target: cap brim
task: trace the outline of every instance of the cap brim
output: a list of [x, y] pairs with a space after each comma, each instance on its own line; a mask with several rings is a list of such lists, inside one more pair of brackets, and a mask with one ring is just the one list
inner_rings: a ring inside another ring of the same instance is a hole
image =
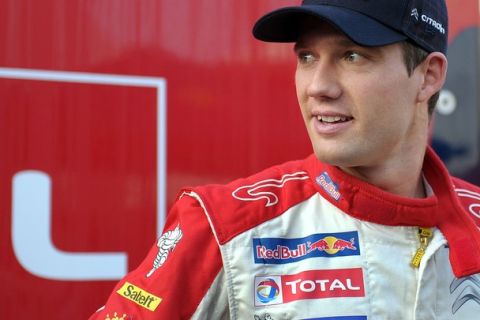
[[289, 7], [283, 8], [270, 12], [259, 19], [254, 26], [253, 30], [253, 34], [257, 39], [268, 42], [296, 42], [300, 35], [305, 18], [309, 16], [321, 19], [330, 23], [341, 31], [354, 42], [364, 46], [379, 46], [386, 45], [406, 40], [406, 36], [363, 14], [346, 8], [334, 6], [322, 5], [303, 5], [296, 7]]

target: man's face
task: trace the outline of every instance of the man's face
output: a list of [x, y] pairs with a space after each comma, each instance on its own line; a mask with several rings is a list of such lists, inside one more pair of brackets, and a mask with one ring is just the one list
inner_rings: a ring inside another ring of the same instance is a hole
[[421, 73], [416, 71], [409, 77], [404, 63], [402, 50], [400, 44], [371, 48], [358, 46], [341, 33], [326, 23], [317, 23], [303, 34], [295, 47], [298, 62], [295, 79], [298, 98], [304, 120], [316, 155], [321, 161], [342, 167], [369, 167], [380, 166], [412, 149], [412, 146], [426, 143], [426, 132], [423, 132], [428, 120], [427, 107], [417, 103], [417, 95], [422, 83]]

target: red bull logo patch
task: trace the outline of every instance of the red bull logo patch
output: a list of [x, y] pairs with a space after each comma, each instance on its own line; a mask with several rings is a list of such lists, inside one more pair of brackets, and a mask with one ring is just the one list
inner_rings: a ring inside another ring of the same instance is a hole
[[[268, 276], [255, 277], [255, 286], [256, 290], [255, 301], [255, 307], [287, 303], [300, 300], [333, 298], [356, 297], [364, 297], [365, 295], [363, 276], [363, 272], [361, 268], [353, 268], [349, 269], [319, 270], [311, 270], [292, 275]], [[266, 283], [274, 283], [275, 285], [270, 284], [265, 291]]]
[[358, 242], [358, 231], [351, 232], [331, 233], [314, 234], [303, 238], [295, 238], [291, 239], [281, 238], [253, 238], [254, 262], [258, 264], [284, 264], [291, 263], [310, 258], [321, 257], [325, 257], [329, 258], [334, 257], [345, 256], [360, 255], [360, 250]]
[[341, 195], [339, 191], [339, 188], [337, 184], [333, 182], [327, 172], [323, 172], [321, 175], [316, 178], [316, 183], [321, 187], [334, 199], [338, 201], [340, 199]]
[[326, 252], [327, 254], [334, 255], [340, 251], [349, 250], [355, 251], [357, 249], [355, 245], [355, 239], [354, 237], [348, 240], [341, 239], [333, 236], [328, 236], [324, 238], [317, 241], [313, 243], [308, 243], [308, 252], [312, 252], [313, 250], [317, 250]]

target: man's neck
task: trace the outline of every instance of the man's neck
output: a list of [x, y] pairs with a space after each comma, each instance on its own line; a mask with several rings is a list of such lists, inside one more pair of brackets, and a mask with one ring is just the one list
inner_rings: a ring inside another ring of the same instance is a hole
[[413, 198], [426, 198], [426, 193], [422, 173], [423, 162], [425, 153], [425, 149], [422, 153], [412, 157], [397, 157], [387, 163], [378, 166], [360, 167], [340, 167], [341, 170], [362, 180], [374, 185], [387, 192], [401, 196]]

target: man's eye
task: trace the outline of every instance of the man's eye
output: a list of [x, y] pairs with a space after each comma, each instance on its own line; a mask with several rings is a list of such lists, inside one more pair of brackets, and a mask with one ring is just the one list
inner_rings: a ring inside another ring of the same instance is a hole
[[307, 64], [313, 62], [315, 59], [314, 55], [312, 53], [306, 52], [300, 52], [296, 55], [298, 56], [298, 61], [303, 64]]
[[345, 54], [345, 60], [349, 61], [350, 62], [355, 62], [359, 61], [362, 57], [363, 56], [358, 53], [353, 51], [350, 51]]

